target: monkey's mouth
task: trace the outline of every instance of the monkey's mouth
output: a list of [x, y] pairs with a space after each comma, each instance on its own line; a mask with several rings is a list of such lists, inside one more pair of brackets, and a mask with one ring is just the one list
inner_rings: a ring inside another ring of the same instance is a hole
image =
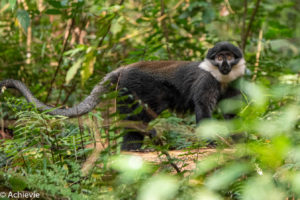
[[230, 73], [230, 69], [221, 69], [220, 72], [224, 75], [228, 75]]

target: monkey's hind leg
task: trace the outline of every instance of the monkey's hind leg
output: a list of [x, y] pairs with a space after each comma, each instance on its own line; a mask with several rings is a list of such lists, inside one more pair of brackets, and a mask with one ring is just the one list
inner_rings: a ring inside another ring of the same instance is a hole
[[128, 92], [124, 92], [123, 94], [119, 94], [124, 97], [124, 96], [128, 95], [128, 98], [120, 98], [118, 102], [118, 110], [123, 117], [124, 117], [125, 123], [123, 127], [125, 127], [126, 132], [124, 136], [123, 137], [123, 142], [121, 146], [121, 150], [130, 151], [135, 151], [140, 150], [143, 144], [144, 138], [145, 136], [149, 136], [151, 139], [151, 137], [156, 135], [157, 134], [152, 134], [152, 132], [148, 130], [148, 123], [153, 119], [148, 113], [143, 103], [139, 102], [136, 99], [138, 98], [133, 98], [134, 95], [130, 96]]
[[142, 146], [144, 138], [144, 135], [139, 132], [128, 130], [128, 131], [123, 137], [123, 142], [121, 148], [122, 150], [129, 151], [133, 151], [140, 150]]
[[129, 151], [135, 151], [141, 149], [143, 142], [145, 136], [149, 136], [151, 138], [156, 135], [155, 134], [151, 129], [149, 132], [148, 127], [148, 123], [142, 122], [144, 121], [124, 120], [120, 120], [122, 121], [118, 122], [118, 126], [121, 127], [125, 128], [126, 133], [125, 134], [123, 137], [123, 141], [121, 147], [122, 150]]
[[[144, 131], [139, 131], [141, 132], [129, 130], [128, 131], [123, 137], [123, 142], [121, 148], [122, 150], [129, 151], [135, 151], [140, 150], [143, 144], [144, 138], [145, 136], [149, 136], [149, 137], [153, 142], [153, 144], [158, 145], [162, 144], [161, 143], [157, 141], [156, 134], [156, 130], [154, 129], [148, 130], [150, 131], [145, 132], [146, 128]], [[142, 150], [145, 151], [151, 151], [154, 149], [145, 149], [147, 150]]]

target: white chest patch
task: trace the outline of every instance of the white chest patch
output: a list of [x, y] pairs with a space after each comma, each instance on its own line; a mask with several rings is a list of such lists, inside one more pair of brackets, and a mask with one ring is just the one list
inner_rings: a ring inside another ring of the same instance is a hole
[[245, 60], [243, 59], [240, 60], [237, 64], [233, 66], [229, 74], [225, 75], [220, 72], [218, 68], [210, 63], [209, 60], [205, 59], [204, 61], [199, 64], [199, 67], [204, 70], [210, 72], [212, 76], [216, 78], [221, 84], [222, 85], [227, 85], [227, 83], [231, 82], [244, 75], [246, 69]]

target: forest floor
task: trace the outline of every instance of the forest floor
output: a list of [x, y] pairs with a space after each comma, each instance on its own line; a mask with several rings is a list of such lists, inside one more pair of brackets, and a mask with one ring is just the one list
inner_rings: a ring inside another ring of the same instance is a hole
[[[197, 162], [204, 159], [205, 158], [209, 155], [220, 152], [220, 150], [215, 148], [198, 148], [200, 149], [186, 150], [172, 150], [168, 151], [169, 154], [172, 159], [172, 162], [177, 165], [180, 170], [181, 171], [185, 170], [189, 171], [195, 169], [196, 167]], [[169, 163], [167, 158], [166, 155], [165, 155], [160, 152], [122, 152], [122, 154], [127, 155], [132, 155], [141, 157], [144, 161], [152, 163], [159, 164], [163, 166]], [[235, 150], [231, 149], [223, 149], [222, 152], [226, 152], [231, 153]]]
[[[221, 152], [221, 149], [211, 148], [198, 148], [200, 149], [186, 150], [171, 150], [167, 151], [169, 158], [163, 153], [158, 151], [142, 152], [144, 151], [139, 152], [135, 152], [127, 151], [121, 152], [121, 154], [126, 155], [131, 155], [140, 157], [146, 162], [155, 164], [159, 165], [162, 170], [167, 167], [171, 168], [170, 161], [173, 163], [173, 169], [170, 169], [175, 172], [174, 165], [176, 165], [180, 171], [190, 171], [196, 168], [197, 162], [204, 159], [209, 155]], [[8, 139], [12, 138], [12, 131], [6, 128], [4, 129], [0, 129], [0, 139]], [[94, 156], [91, 156], [91, 160], [86, 162], [87, 166], [90, 163], [94, 163], [99, 154], [103, 149], [101, 146], [98, 151], [96, 151]], [[232, 149], [222, 149], [222, 153], [226, 152], [228, 153], [232, 153], [235, 151]], [[93, 144], [91, 144], [86, 146], [86, 148], [94, 148]]]

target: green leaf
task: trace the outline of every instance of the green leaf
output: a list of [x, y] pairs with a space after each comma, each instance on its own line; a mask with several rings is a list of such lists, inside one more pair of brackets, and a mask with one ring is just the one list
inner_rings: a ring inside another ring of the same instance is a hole
[[29, 27], [30, 23], [30, 18], [28, 12], [24, 10], [18, 10], [17, 13], [17, 18], [21, 26], [26, 33], [27, 33], [27, 28]]
[[216, 172], [211, 176], [207, 179], [206, 183], [207, 187], [212, 189], [215, 190], [221, 190], [226, 188], [230, 186], [230, 184], [231, 184], [242, 175], [248, 172], [250, 168], [249, 167], [247, 164], [241, 163], [234, 163], [232, 164], [217, 172]]
[[64, 51], [64, 56], [70, 56], [72, 57], [78, 53], [86, 50], [88, 48], [84, 45], [79, 45], [77, 46], [76, 47], [76, 48], [71, 49], [65, 52]]
[[87, 54], [85, 55], [85, 59], [82, 65], [81, 75], [82, 79], [82, 84], [93, 74], [94, 68], [94, 64], [96, 60], [95, 51], [96, 50], [91, 47], [87, 49]]
[[47, 9], [45, 13], [47, 14], [56, 15], [62, 14], [63, 13], [59, 10], [55, 9]]
[[243, 86], [246, 93], [250, 98], [255, 105], [259, 107], [265, 105], [267, 101], [267, 97], [266, 90], [262, 85], [254, 84], [256, 83], [247, 82], [243, 82], [244, 86]]
[[192, 199], [203, 200], [219, 200], [223, 199], [220, 195], [212, 191], [207, 189], [203, 189], [201, 188], [200, 190], [194, 193], [195, 198]]
[[164, 175], [159, 175], [151, 178], [145, 183], [144, 183], [140, 189], [138, 196], [138, 200], [161, 200], [174, 199], [175, 196], [177, 192], [179, 185], [175, 177]]
[[294, 175], [293, 177], [292, 175], [292, 182], [291, 180], [292, 186], [292, 190], [297, 194], [300, 196], [300, 173], [298, 172], [297, 171]]
[[296, 73], [300, 71], [300, 67], [299, 62], [300, 64], [300, 58], [296, 58], [298, 59], [292, 59], [289, 61], [287, 66], [291, 69], [292, 69], [293, 72]]
[[117, 156], [113, 158], [112, 163], [112, 168], [117, 171], [120, 172], [120, 181], [124, 183], [134, 183], [144, 175], [150, 171], [151, 169], [143, 160], [141, 157], [137, 156], [121, 155], [122, 156]]
[[210, 6], [209, 6], [204, 10], [203, 15], [203, 22], [206, 23], [211, 23], [211, 21], [215, 19], [215, 10]]
[[121, 21], [124, 19], [120, 17], [121, 18], [116, 19], [118, 20], [113, 20], [113, 22], [110, 31], [111, 29], [111, 32], [115, 35], [121, 31], [122, 29]]
[[133, 114], [137, 114], [141, 113], [143, 109], [144, 109], [142, 105], [138, 106], [133, 112]]
[[196, 133], [200, 138], [207, 139], [215, 139], [219, 137], [219, 136], [224, 137], [228, 136], [229, 132], [230, 134], [231, 124], [228, 122], [219, 121], [213, 120], [205, 120], [201, 122], [200, 126], [196, 129]]
[[274, 181], [271, 175], [267, 174], [268, 175], [259, 176], [251, 178], [246, 184], [243, 193], [243, 198], [241, 199], [250, 200], [254, 200], [252, 199], [259, 200], [264, 200], [269, 199], [276, 200], [280, 200], [287, 196], [287, 194], [284, 194], [284, 192], [274, 184]]
[[12, 9], [13, 11], [14, 9], [16, 4], [16, 0], [9, 0], [9, 3]]
[[15, 177], [11, 177], [8, 181], [14, 192], [15, 191], [20, 191], [24, 190], [27, 186], [27, 184], [25, 178], [21, 176], [13, 176]]
[[197, 165], [195, 172], [196, 177], [197, 176], [200, 176], [205, 174], [217, 167], [218, 165], [222, 164], [220, 160], [220, 156], [218, 155], [212, 155], [198, 162]]
[[61, 0], [60, 4], [65, 7], [68, 5], [68, 0]]
[[66, 84], [67, 84], [73, 79], [77, 72], [79, 68], [80, 68], [83, 61], [83, 58], [79, 58], [72, 66], [68, 71], [66, 77]]
[[50, 0], [46, 1], [52, 6], [55, 8], [63, 8], [64, 6], [62, 5], [66, 3], [65, 2]]

